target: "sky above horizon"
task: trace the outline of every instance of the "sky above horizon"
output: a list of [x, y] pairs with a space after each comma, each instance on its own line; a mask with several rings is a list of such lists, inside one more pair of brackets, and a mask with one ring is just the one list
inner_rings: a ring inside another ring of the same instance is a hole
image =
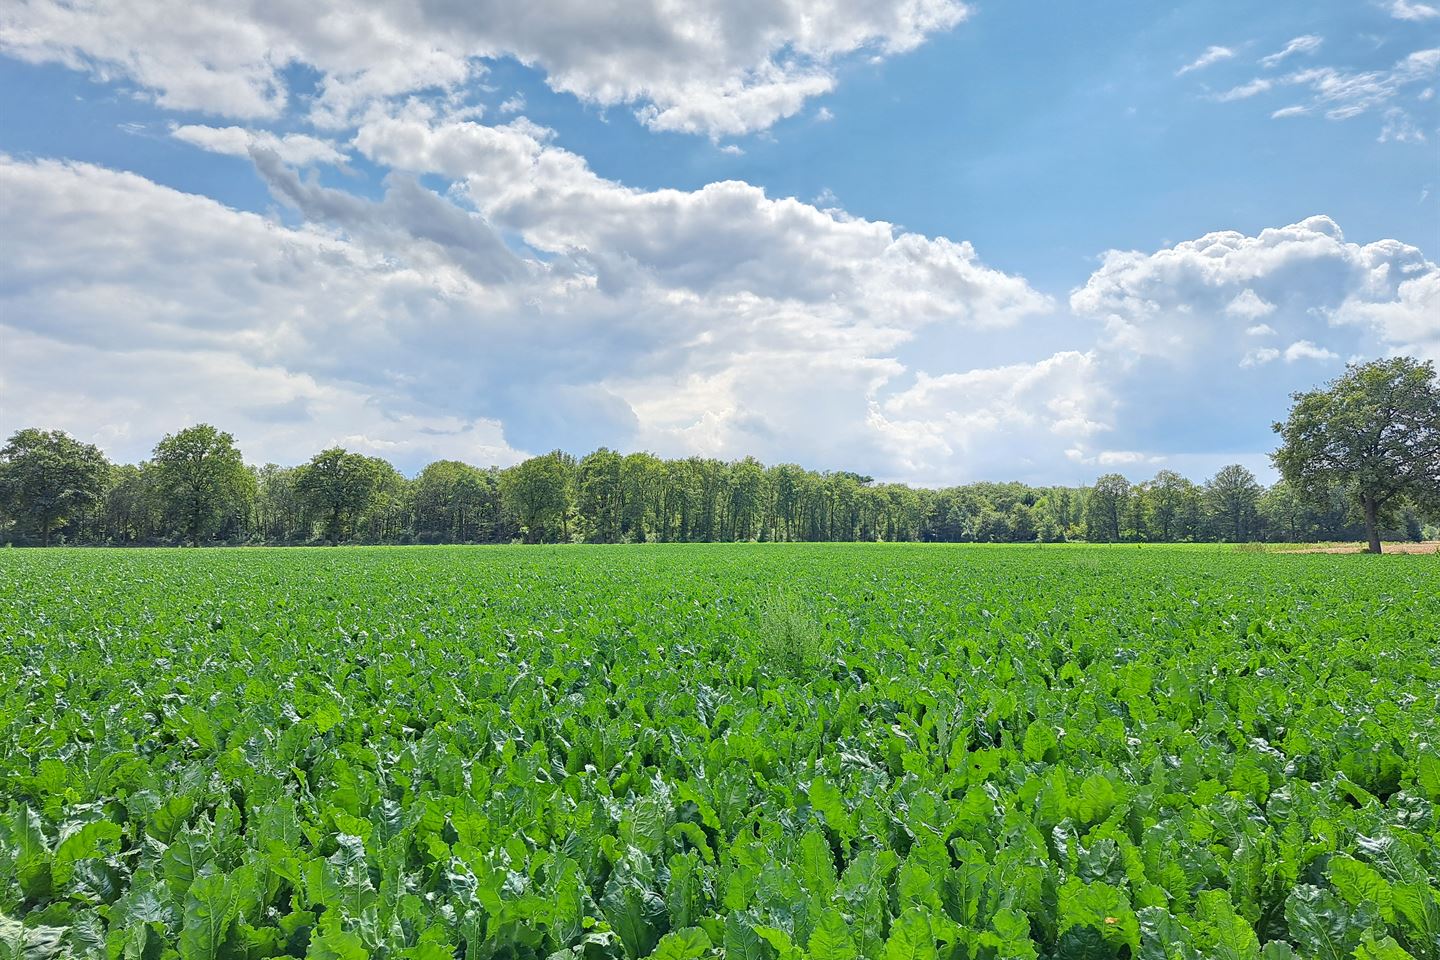
[[122, 461], [143, 460], [162, 435], [203, 420], [232, 432], [249, 462], [299, 463], [329, 445], [385, 457], [409, 474], [436, 458], [505, 465], [554, 448], [756, 458], [935, 486], [983, 479], [1076, 484], [1113, 471], [1140, 481], [1167, 467], [1201, 480], [1234, 461], [1271, 480], [1272, 421], [1283, 418], [1290, 393], [1332, 380], [1349, 361], [1399, 354], [1440, 361], [1440, 6], [1419, 0], [1256, 5], [1250, 2], [1057, 4], [943, 0], [698, 0], [660, 4], [570, 0], [275, 3], [271, 0], [19, 0], [0, 9], [0, 434], [31, 426], [64, 429]]

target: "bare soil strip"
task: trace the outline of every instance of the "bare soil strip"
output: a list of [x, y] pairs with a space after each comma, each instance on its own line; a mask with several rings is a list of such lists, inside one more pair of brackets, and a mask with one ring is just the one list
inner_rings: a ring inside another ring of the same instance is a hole
[[[1382, 543], [1382, 552], [1388, 554], [1434, 554], [1440, 551], [1440, 541]], [[1361, 543], [1332, 546], [1318, 546], [1279, 551], [1283, 553], [1310, 553], [1347, 554], [1364, 552], [1366, 546]]]

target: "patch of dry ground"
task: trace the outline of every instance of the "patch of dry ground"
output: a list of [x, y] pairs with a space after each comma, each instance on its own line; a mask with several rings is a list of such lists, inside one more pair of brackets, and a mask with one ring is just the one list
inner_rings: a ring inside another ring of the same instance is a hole
[[[1423, 542], [1382, 543], [1382, 552], [1389, 554], [1434, 554], [1440, 551], [1440, 541], [1427, 541]], [[1359, 553], [1365, 551], [1365, 545], [1360, 543], [1327, 546], [1323, 545], [1280, 551], [1284, 553], [1317, 553], [1338, 554]]]

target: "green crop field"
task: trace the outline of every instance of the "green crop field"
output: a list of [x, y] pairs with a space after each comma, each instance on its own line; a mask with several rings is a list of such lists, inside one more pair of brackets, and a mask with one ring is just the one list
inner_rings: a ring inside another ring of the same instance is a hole
[[1440, 958], [1440, 563], [1430, 557], [1247, 554], [1215, 548], [719, 545], [663, 547], [0, 551], [0, 958], [136, 960], [446, 958], [995, 958]]

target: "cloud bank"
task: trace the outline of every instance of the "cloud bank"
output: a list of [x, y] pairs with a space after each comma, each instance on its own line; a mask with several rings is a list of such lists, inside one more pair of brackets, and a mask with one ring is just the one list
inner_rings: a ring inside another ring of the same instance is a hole
[[544, 71], [551, 88], [602, 106], [628, 105], [653, 129], [722, 135], [759, 130], [800, 111], [807, 100], [834, 88], [837, 63], [858, 54], [886, 57], [906, 52], [964, 20], [969, 10], [958, 0], [790, 0], [745, 6], [721, 0], [696, 0], [678, 11], [667, 4], [565, 0], [393, 3], [375, 1], [278, 4], [255, 0], [102, 0], [81, 4], [50, 0], [21, 0], [0, 10], [0, 52], [32, 62], [58, 62], [105, 79], [124, 79], [151, 93], [162, 107], [253, 120], [275, 119], [296, 105], [298, 73], [317, 76], [314, 93], [301, 86], [310, 120], [321, 127], [346, 127], [373, 101], [428, 90], [456, 90], [486, 70], [486, 61], [507, 56]]
[[[160, 435], [191, 419], [219, 420], [268, 459], [297, 459], [332, 441], [387, 455], [411, 468], [437, 455], [500, 463], [557, 446], [580, 451], [602, 444], [678, 455], [761, 456], [932, 484], [1014, 473], [1055, 480], [1106, 462], [1150, 464], [1178, 452], [1154, 392], [1194, 391], [1188, 409], [1216, 416], [1252, 416], [1255, 403], [1291, 382], [1268, 371], [1284, 367], [1300, 386], [1335, 374], [1344, 356], [1393, 350], [1440, 357], [1440, 271], [1414, 248], [1388, 241], [1358, 246], [1323, 216], [1251, 236], [1225, 231], [1150, 253], [1111, 251], [1067, 304], [1087, 344], [997, 368], [945, 368], [896, 358], [919, 335], [958, 345], [1015, 333], [1063, 308], [1019, 277], [986, 266], [968, 244], [916, 234], [725, 181], [691, 191], [637, 191], [601, 177], [526, 120], [493, 127], [412, 111], [363, 124], [354, 149], [393, 170], [378, 200], [319, 185], [262, 143], [246, 148], [295, 223], [241, 211], [131, 175], [84, 164], [6, 159], [0, 167], [7, 203], [0, 229], [35, 239], [0, 268], [0, 304], [9, 343], [3, 384], [13, 409], [90, 435], [102, 423], [117, 454], [138, 457]], [[443, 195], [423, 185], [420, 177], [441, 175], [452, 185]]]
[[[106, 167], [46, 159], [0, 157], [0, 234], [27, 238], [0, 266], [1, 428], [41, 423], [73, 430], [125, 459], [142, 458], [159, 435], [202, 418], [232, 428], [252, 457], [294, 462], [333, 442], [389, 457], [408, 470], [438, 456], [501, 464], [556, 447], [647, 449], [666, 455], [756, 456], [930, 484], [1009, 476], [1036, 481], [1085, 480], [1099, 466], [1136, 470], [1219, 453], [1261, 411], [1283, 410], [1286, 392], [1332, 377], [1349, 358], [1399, 352], [1440, 359], [1440, 272], [1418, 249], [1390, 240], [1356, 244], [1324, 215], [1255, 232], [1218, 231], [1153, 250], [1108, 251], [1067, 299], [992, 265], [964, 238], [927, 235], [845, 212], [832, 197], [810, 204], [731, 179], [689, 189], [640, 189], [602, 174], [531, 118], [514, 90], [492, 114], [468, 101], [496, 59], [508, 56], [542, 70], [549, 87], [603, 107], [626, 106], [651, 128], [716, 136], [763, 130], [831, 89], [848, 59], [904, 54], [968, 16], [958, 0], [791, 1], [750, 8], [703, 0], [685, 9], [617, 3], [320, 4], [26, 1], [0, 9], [0, 52], [125, 82], [164, 107], [226, 118], [171, 123], [174, 141], [252, 162], [274, 205], [257, 214]], [[1412, 142], [1425, 136], [1400, 104], [1440, 68], [1440, 51], [1419, 50], [1376, 72], [1313, 65], [1323, 40], [1307, 33], [1256, 61], [1264, 74], [1210, 98], [1234, 101], [1303, 93], [1285, 113], [1385, 114], [1383, 139]], [[1223, 75], [1246, 48], [1212, 46], [1178, 71]], [[1269, 442], [1262, 422], [1242, 441], [1255, 456]]]

